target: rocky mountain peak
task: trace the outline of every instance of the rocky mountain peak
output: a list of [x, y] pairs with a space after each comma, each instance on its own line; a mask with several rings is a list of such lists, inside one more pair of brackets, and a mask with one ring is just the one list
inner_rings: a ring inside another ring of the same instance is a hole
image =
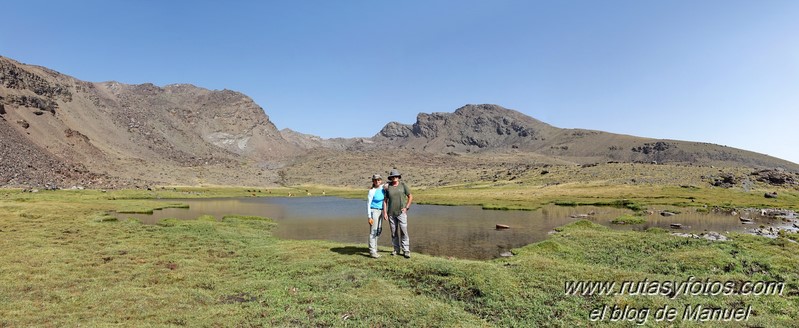
[[416, 122], [410, 126], [394, 122], [388, 124], [376, 135], [376, 139], [384, 139], [405, 141], [411, 147], [418, 145], [429, 151], [456, 150], [476, 150], [497, 147], [503, 148], [512, 145], [523, 145], [540, 140], [544, 140], [559, 129], [525, 115], [519, 112], [496, 105], [490, 104], [470, 104], [459, 108], [453, 113], [445, 113], [439, 112], [418, 114]]
[[376, 137], [382, 137], [391, 139], [400, 138], [410, 138], [413, 134], [412, 128], [410, 126], [397, 122], [389, 122], [377, 135]]
[[495, 113], [498, 114], [507, 114], [513, 111], [498, 105], [492, 104], [467, 104], [455, 110], [453, 114], [460, 115], [478, 115]]

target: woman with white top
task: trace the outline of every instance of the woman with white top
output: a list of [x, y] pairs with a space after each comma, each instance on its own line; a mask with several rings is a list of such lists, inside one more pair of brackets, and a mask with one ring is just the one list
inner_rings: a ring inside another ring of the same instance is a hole
[[367, 208], [368, 222], [370, 226], [370, 232], [368, 244], [371, 258], [377, 258], [381, 256], [378, 254], [377, 243], [378, 237], [381, 233], [382, 227], [381, 220], [385, 195], [384, 188], [382, 181], [382, 177], [378, 174], [374, 174], [372, 177], [372, 188], [368, 191], [367, 202]]

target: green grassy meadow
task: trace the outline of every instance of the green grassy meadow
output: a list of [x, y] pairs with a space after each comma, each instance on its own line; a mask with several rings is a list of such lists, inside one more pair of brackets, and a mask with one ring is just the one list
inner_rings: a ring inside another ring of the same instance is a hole
[[[359, 197], [363, 191], [315, 187], [263, 189], [251, 188], [167, 188], [151, 190], [23, 192], [19, 190], [0, 189], [0, 327], [126, 326], [219, 327], [277, 326], [364, 327], [497, 326], [554, 327], [638, 326], [635, 321], [590, 320], [592, 311], [606, 307], [650, 309], [643, 326], [694, 326], [793, 327], [799, 315], [799, 246], [793, 233], [774, 239], [732, 233], [728, 242], [718, 242], [678, 237], [658, 228], [643, 232], [611, 230], [584, 220], [562, 227], [547, 240], [514, 250], [516, 256], [488, 261], [461, 260], [416, 254], [410, 259], [389, 256], [385, 248], [381, 259], [369, 259], [366, 243], [353, 245], [332, 242], [280, 240], [270, 235], [275, 224], [267, 218], [233, 216], [221, 218], [203, 217], [188, 221], [166, 220], [157, 225], [145, 225], [130, 219], [117, 220], [107, 212], [145, 213], [157, 208], [182, 206], [169, 198], [206, 197], [254, 197], [319, 194]], [[762, 194], [715, 188], [700, 188], [566, 184], [554, 186], [461, 186], [414, 190], [414, 199], [422, 203], [455, 205], [466, 204], [497, 208], [532, 210], [544, 204], [594, 204], [640, 208], [659, 205], [709, 207], [798, 207], [799, 195], [795, 190], [781, 190], [779, 199], [763, 199]], [[690, 295], [682, 294], [630, 295], [601, 295], [597, 293], [565, 293], [567, 281], [649, 282], [690, 281], [705, 282], [778, 282], [783, 286], [782, 295]], [[687, 305], [717, 308], [751, 309], [746, 321], [686, 320], [682, 317]], [[677, 319], [657, 321], [655, 311], [667, 307], [677, 309]]]

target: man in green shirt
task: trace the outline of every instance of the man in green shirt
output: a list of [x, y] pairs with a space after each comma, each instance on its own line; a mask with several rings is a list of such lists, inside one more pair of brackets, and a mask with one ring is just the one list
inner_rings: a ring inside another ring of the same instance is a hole
[[410, 189], [404, 183], [400, 181], [401, 175], [397, 169], [392, 169], [388, 176], [389, 182], [385, 188], [386, 192], [383, 209], [383, 217], [389, 220], [392, 236], [393, 251], [392, 255], [398, 255], [401, 247], [405, 258], [410, 258], [409, 239], [407, 228], [407, 214], [413, 199]]

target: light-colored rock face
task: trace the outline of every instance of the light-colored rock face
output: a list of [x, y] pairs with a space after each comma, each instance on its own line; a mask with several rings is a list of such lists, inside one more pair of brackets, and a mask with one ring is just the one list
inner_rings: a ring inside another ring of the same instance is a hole
[[216, 146], [236, 153], [243, 154], [247, 148], [247, 143], [252, 136], [244, 135], [233, 135], [228, 133], [220, 132], [215, 132], [204, 136], [204, 139]]

